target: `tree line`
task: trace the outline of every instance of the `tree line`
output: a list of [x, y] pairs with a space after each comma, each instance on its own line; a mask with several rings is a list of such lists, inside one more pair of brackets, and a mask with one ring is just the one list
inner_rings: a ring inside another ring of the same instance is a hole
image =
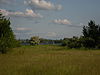
[[70, 48], [91, 48], [100, 49], [100, 25], [95, 24], [95, 23], [96, 22], [91, 20], [88, 24], [88, 26], [84, 26], [82, 32], [83, 30], [82, 34], [83, 32], [83, 36], [77, 37], [74, 36], [73, 38], [64, 38], [63, 41], [62, 45], [65, 46], [69, 47]]
[[69, 48], [89, 48], [96, 49], [100, 49], [100, 25], [99, 24], [95, 24], [95, 21], [91, 20], [90, 23], [89, 21], [87, 26], [83, 26], [83, 30], [82, 31], [83, 35], [79, 37], [75, 36], [74, 36], [71, 38], [65, 38], [62, 40], [63, 39], [59, 40], [53, 40], [40, 38], [36, 36], [31, 37], [29, 41], [27, 41], [31, 44], [29, 45], [38, 45], [39, 43], [50, 44], [57, 44], [68, 47]]
[[65, 38], [62, 40], [53, 40], [43, 39], [39, 39], [39, 37], [31, 37], [30, 41], [29, 39], [31, 45], [33, 45], [37, 44], [37, 45], [42, 42], [43, 44], [43, 42], [46, 43], [46, 42], [50, 44], [50, 42], [54, 42], [55, 44], [59, 43], [59, 45], [65, 46], [69, 48], [89, 48], [96, 49], [100, 49], [100, 25], [99, 24], [95, 24], [95, 21], [91, 20], [90, 23], [89, 21], [87, 26], [83, 26], [83, 30], [82, 31], [83, 35], [79, 37], [75, 36], [74, 36], [71, 38]]
[[84, 26], [82, 31], [83, 35], [79, 37], [74, 36], [71, 38], [66, 38], [59, 40], [54, 40], [39, 38], [38, 36], [34, 36], [32, 37], [28, 40], [24, 41], [20, 40], [20, 41], [15, 39], [15, 37], [13, 31], [10, 26], [11, 24], [9, 17], [8, 19], [4, 16], [1, 14], [0, 15], [0, 52], [3, 53], [7, 53], [5, 52], [9, 51], [9, 49], [20, 46], [20, 43], [24, 42], [25, 44], [25, 42], [30, 44], [31, 45], [39, 45], [41, 43], [54, 44], [58, 44], [59, 42], [59, 45], [65, 46], [69, 48], [91, 48], [100, 49], [100, 26], [99, 24], [95, 24], [95, 21], [91, 20], [88, 24], [87, 26]]

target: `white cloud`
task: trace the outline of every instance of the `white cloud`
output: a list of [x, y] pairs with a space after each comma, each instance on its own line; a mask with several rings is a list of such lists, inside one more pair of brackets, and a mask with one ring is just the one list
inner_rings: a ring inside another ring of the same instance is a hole
[[43, 0], [31, 0], [29, 1], [24, 1], [24, 4], [27, 4], [33, 8], [31, 9], [38, 10], [59, 10], [63, 7], [60, 5], [55, 5], [50, 2]]
[[30, 18], [38, 17], [42, 17], [40, 14], [36, 13], [32, 10], [30, 9], [26, 9], [26, 11], [24, 12], [16, 11], [18, 12], [10, 12], [4, 9], [0, 9], [0, 12], [3, 13], [4, 16], [10, 16], [23, 17], [32, 17]]
[[14, 30], [22, 31], [31, 30], [31, 28], [17, 28]]
[[14, 33], [20, 33], [21, 35], [21, 33], [25, 34], [31, 32], [32, 29], [31, 28], [19, 27], [21, 28], [16, 28], [12, 29], [14, 30]]
[[48, 32], [45, 36], [49, 37], [53, 37], [57, 36], [57, 33], [53, 32]]
[[53, 20], [53, 23], [66, 25], [67, 24], [71, 24], [71, 22], [66, 19], [57, 19]]

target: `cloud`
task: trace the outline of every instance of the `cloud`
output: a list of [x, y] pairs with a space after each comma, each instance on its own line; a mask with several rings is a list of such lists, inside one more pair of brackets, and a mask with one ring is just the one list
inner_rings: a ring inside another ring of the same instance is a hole
[[45, 36], [49, 37], [53, 37], [57, 36], [57, 33], [53, 32], [48, 32]]
[[68, 24], [69, 25], [72, 23], [66, 19], [56, 19], [52, 21], [54, 22], [53, 23], [66, 25]]
[[0, 4], [9, 4], [17, 0], [0, 0]]
[[28, 33], [32, 31], [32, 29], [30, 28], [21, 27], [19, 28], [20, 27], [12, 29], [14, 30], [14, 33], [19, 33], [17, 34], [24, 33]]
[[39, 17], [41, 18], [42, 16], [40, 14], [36, 13], [32, 10], [30, 9], [26, 9], [26, 11], [24, 12], [16, 11], [18, 12], [11, 12], [4, 9], [0, 9], [0, 12], [5, 16], [9, 16], [22, 17], [30, 18]]
[[50, 2], [43, 0], [32, 0], [28, 1], [24, 1], [24, 4], [29, 4], [27, 5], [32, 6], [30, 7], [34, 10], [59, 10], [63, 7], [60, 5], [55, 5]]
[[63, 35], [61, 33], [53, 32], [47, 32], [45, 33], [43, 34], [42, 32], [41, 35], [38, 36], [41, 36], [42, 38], [55, 39], [59, 39], [63, 38]]
[[30, 28], [16, 28], [15, 30], [21, 31], [30, 30], [32, 29]]
[[0, 0], [0, 4], [5, 3], [9, 3], [9, 0]]

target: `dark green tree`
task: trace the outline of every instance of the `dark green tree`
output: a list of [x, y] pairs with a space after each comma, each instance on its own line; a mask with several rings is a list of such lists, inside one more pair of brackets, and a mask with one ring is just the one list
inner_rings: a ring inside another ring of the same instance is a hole
[[16, 46], [17, 41], [16, 41], [12, 30], [10, 26], [11, 24], [10, 20], [6, 18], [6, 17], [1, 14], [0, 15], [0, 52], [5, 53], [10, 49], [8, 48], [12, 48]]
[[83, 29], [83, 35], [84, 41], [83, 45], [87, 47], [95, 47], [99, 45], [100, 41], [100, 26], [95, 24], [95, 23], [96, 22], [91, 20], [88, 24], [88, 26], [84, 26]]

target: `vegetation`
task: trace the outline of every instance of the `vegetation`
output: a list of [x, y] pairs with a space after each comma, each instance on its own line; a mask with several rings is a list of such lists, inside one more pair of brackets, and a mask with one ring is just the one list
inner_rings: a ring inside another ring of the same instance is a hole
[[[20, 42], [25, 44], [25, 42], [27, 46], [27, 44], [30, 45], [34, 45], [45, 44], [43, 45], [49, 44], [58, 45], [67, 46], [69, 48], [93, 48], [100, 49], [100, 26], [95, 24], [95, 23], [94, 21], [90, 21], [88, 24], [88, 26], [84, 26], [83, 29], [83, 36], [78, 37], [74, 36], [72, 37], [74, 38], [65, 38], [62, 40], [54, 40], [39, 38], [38, 36], [34, 36], [30, 38], [30, 40], [28, 40], [28, 39], [23, 41], [23, 40], [21, 41], [20, 39]], [[7, 19], [3, 16], [2, 15], [1, 13], [0, 16], [0, 52], [5, 53], [7, 52], [9, 48], [13, 48], [14, 47], [19, 46], [19, 42], [15, 40], [15, 38], [12, 30], [10, 26], [11, 24], [9, 19]]]
[[62, 42], [62, 40], [54, 40], [48, 39], [40, 38], [40, 44], [45, 45], [60, 45]]
[[39, 45], [40, 44], [45, 45], [49, 44], [48, 45], [52, 44], [53, 45], [58, 45], [67, 46], [69, 48], [86, 48], [91, 49], [89, 48], [94, 49], [100, 49], [100, 25], [96, 25], [94, 21], [91, 20], [88, 24], [88, 26], [84, 26], [83, 29], [82, 34], [83, 32], [83, 36], [77, 37], [78, 36], [73, 36], [73, 38], [65, 38], [62, 40], [55, 40], [47, 39], [36, 37], [37, 36], [31, 37], [31, 39], [29, 41], [31, 45]]
[[[93, 48], [98, 47], [99, 49], [98, 45], [100, 44], [100, 25], [96, 25], [94, 21], [90, 21], [88, 24], [88, 26], [84, 26], [83, 29], [83, 36], [84, 34], [83, 38], [85, 38], [83, 46], [84, 45], [86, 47], [90, 47], [88, 48], [93, 47]], [[86, 44], [87, 42], [87, 46]], [[86, 42], [86, 43], [85, 44], [85, 42]]]
[[39, 45], [40, 41], [39, 37], [38, 36], [35, 36], [31, 37], [31, 38], [29, 42], [31, 45]]
[[[83, 29], [83, 36], [77, 37], [78, 36], [74, 36], [71, 38], [66, 38], [58, 40], [53, 40], [49, 39], [39, 38], [38, 36], [34, 36], [29, 39], [16, 41], [14, 34], [10, 26], [11, 24], [10, 19], [8, 19], [4, 16], [1, 13], [0, 15], [0, 75], [100, 75], [100, 36], [100, 25], [95, 24], [95, 22], [91, 20], [88, 24], [88, 26], [84, 26]], [[19, 42], [20, 44], [21, 42], [22, 46], [20, 46]], [[7, 52], [9, 53], [5, 54], [3, 54]], [[19, 45], [20, 47], [18, 47]], [[16, 48], [17, 47], [19, 48]], [[99, 50], [96, 50], [97, 49]]]
[[74, 50], [69, 50], [65, 47], [61, 46], [47, 45], [39, 45], [37, 46], [24, 46], [19, 48], [15, 48], [11, 51], [13, 52], [7, 52], [9, 53], [2, 55], [1, 53], [0, 58], [1, 61], [0, 62], [0, 75], [100, 75], [100, 51], [98, 50], [78, 50], [72, 49]]
[[74, 36], [73, 38], [64, 38], [62, 45], [65, 46], [69, 47], [70, 48], [84, 48], [82, 47], [87, 48], [93, 48], [100, 49], [100, 25], [96, 25], [94, 21], [90, 21], [88, 24], [88, 26], [84, 26], [83, 29], [83, 36], [79, 37], [79, 38]]
[[[83, 29], [83, 36], [78, 37], [74, 36], [72, 37], [74, 38], [65, 38], [62, 40], [57, 40], [43, 39], [36, 36], [31, 37], [30, 40], [21, 40], [17, 41], [14, 36], [13, 32], [10, 26], [11, 25], [10, 20], [6, 18], [0, 14], [0, 52], [2, 53], [6, 53], [9, 49], [10, 51], [7, 53], [9, 54], [3, 54], [5, 55], [0, 54], [0, 75], [100, 75], [100, 59], [99, 61], [100, 55], [100, 51], [98, 50], [93, 50], [94, 49], [100, 49], [100, 26], [95, 24], [95, 22], [94, 21], [90, 21], [88, 24], [88, 26], [84, 26]], [[22, 43], [26, 44], [26, 46], [22, 45], [22, 47], [17, 48], [13, 48], [19, 46], [19, 41]], [[31, 45], [27, 45], [28, 42]], [[44, 45], [39, 45], [41, 43]], [[86, 48], [88, 48], [87, 51], [86, 50], [85, 52]], [[68, 48], [72, 48], [73, 49], [68, 49]], [[59, 45], [63, 44], [62, 45], [62, 46]], [[12, 48], [13, 50], [10, 50]], [[77, 50], [75, 49], [76, 47], [77, 49]], [[50, 44], [48, 45], [45, 44]], [[85, 47], [85, 51], [84, 49]], [[53, 45], [50, 45], [51, 44]], [[91, 49], [92, 47], [92, 50]]]
[[11, 48], [16, 47], [16, 46], [18, 43], [15, 39], [13, 32], [10, 26], [11, 25], [10, 20], [5, 18], [6, 17], [1, 15], [3, 14], [0, 14], [0, 52], [5, 53], [7, 52], [9, 48]]

